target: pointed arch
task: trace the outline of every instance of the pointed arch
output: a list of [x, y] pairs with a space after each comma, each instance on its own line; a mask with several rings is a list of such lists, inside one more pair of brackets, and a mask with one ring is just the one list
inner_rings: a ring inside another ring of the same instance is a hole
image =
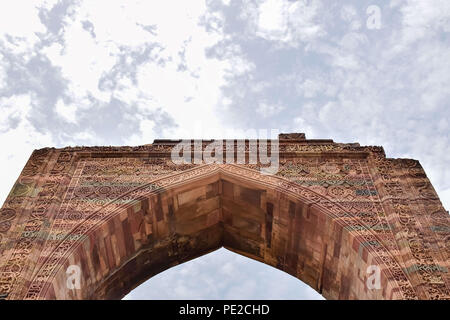
[[[166, 176], [126, 193], [104, 205], [76, 225], [54, 248], [42, 261], [29, 286], [29, 291], [41, 285], [38, 298], [45, 299], [58, 298], [93, 299], [120, 298], [148, 278], [171, 267], [223, 247], [282, 270], [298, 278], [329, 299], [404, 299], [398, 277], [406, 277], [401, 267], [372, 228], [333, 199], [280, 177], [263, 175], [244, 166], [232, 165], [205, 165]], [[79, 265], [81, 270], [81, 289], [68, 289], [66, 269], [72, 265]], [[367, 286], [370, 266], [380, 269], [380, 288], [372, 288]]]

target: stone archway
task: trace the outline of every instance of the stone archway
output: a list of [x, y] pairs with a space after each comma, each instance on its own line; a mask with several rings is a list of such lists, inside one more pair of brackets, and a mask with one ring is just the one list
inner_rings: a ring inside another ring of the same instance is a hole
[[[252, 164], [174, 165], [169, 158], [175, 141], [160, 141], [141, 147], [102, 147], [35, 150], [0, 212], [1, 251], [0, 292], [5, 299], [92, 299], [119, 298], [150, 277], [172, 266], [200, 256], [223, 246], [233, 251], [273, 266], [297, 277], [329, 299], [450, 299], [448, 269], [449, 237], [449, 219], [418, 161], [405, 159], [387, 159], [380, 147], [361, 147], [357, 144], [338, 144], [328, 140], [307, 140], [301, 135], [280, 135], [280, 169], [276, 175], [263, 175]], [[380, 269], [380, 288], [368, 288], [368, 270]], [[67, 282], [71, 265], [78, 267], [80, 286], [70, 286]]]

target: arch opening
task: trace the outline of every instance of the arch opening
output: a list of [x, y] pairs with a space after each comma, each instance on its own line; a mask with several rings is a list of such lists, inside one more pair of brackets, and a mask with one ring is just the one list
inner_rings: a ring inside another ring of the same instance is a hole
[[264, 300], [323, 300], [324, 298], [313, 289], [298, 279], [282, 271], [265, 264], [235, 253], [224, 248], [221, 248], [213, 252], [171, 268], [150, 278], [126, 295], [122, 300], [234, 300], [238, 299], [243, 300], [253, 299]]
[[[212, 174], [203, 176], [193, 181], [186, 181], [147, 196], [133, 202], [121, 211], [99, 225], [73, 250], [51, 280], [43, 298], [72, 299], [120, 299], [147, 279], [174, 266], [207, 254], [223, 247], [234, 252], [284, 271], [305, 283], [327, 299], [396, 299], [399, 291], [394, 281], [390, 280], [383, 271], [380, 275], [380, 288], [370, 290], [367, 286], [367, 268], [371, 265], [378, 265], [378, 259], [351, 230], [338, 223], [332, 214], [285, 191], [244, 176], [231, 175], [218, 170]], [[66, 269], [72, 265], [80, 266], [80, 287], [68, 289]]]

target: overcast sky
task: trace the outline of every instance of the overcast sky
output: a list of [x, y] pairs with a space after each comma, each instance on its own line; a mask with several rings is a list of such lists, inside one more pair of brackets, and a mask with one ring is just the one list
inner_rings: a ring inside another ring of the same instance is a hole
[[[69, 145], [135, 145], [151, 143], [155, 138], [227, 137], [246, 129], [274, 128], [286, 132], [305, 132], [308, 138], [330, 138], [340, 142], [359, 142], [363, 145], [383, 145], [388, 157], [406, 157], [420, 160], [446, 208], [450, 208], [450, 139], [450, 0], [357, 0], [349, 1], [302, 0], [130, 1], [57, 1], [1, 0], [0, 5], [0, 163], [0, 202], [4, 201], [33, 149], [49, 146], [61, 147]], [[300, 282], [269, 267], [222, 250], [172, 269], [151, 280], [132, 293], [131, 297], [214, 298], [272, 298], [275, 286], [280, 298], [318, 298]], [[230, 276], [230, 270], [238, 270], [239, 281]]]

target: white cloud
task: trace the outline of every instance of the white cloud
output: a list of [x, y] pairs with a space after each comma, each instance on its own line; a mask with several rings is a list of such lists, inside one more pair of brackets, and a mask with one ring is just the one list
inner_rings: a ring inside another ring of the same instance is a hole
[[341, 18], [345, 21], [350, 22], [354, 20], [357, 15], [357, 12], [354, 6], [346, 4], [342, 6], [340, 13]]
[[443, 190], [440, 193], [440, 199], [444, 207], [447, 211], [450, 211], [450, 187], [449, 189]]
[[4, 88], [6, 85], [6, 63], [2, 54], [0, 52], [0, 88]]
[[258, 23], [259, 31], [263, 33], [265, 32], [280, 33], [282, 37], [287, 31], [287, 14], [286, 9], [287, 3], [282, 0], [267, 0], [260, 5], [259, 10], [259, 16]]
[[367, 44], [368, 44], [368, 40], [367, 36], [361, 33], [355, 32], [349, 32], [343, 36], [340, 42], [340, 45], [342, 49], [350, 51], [358, 51], [359, 48]]
[[77, 20], [67, 24], [64, 30], [64, 47], [57, 43], [52, 44], [48, 49], [44, 50], [52, 64], [60, 68], [63, 76], [69, 80], [69, 89], [74, 98], [81, 99], [90, 94], [103, 101], [108, 101], [110, 97], [110, 93], [99, 90], [99, 82], [100, 78], [104, 72], [111, 69], [116, 61], [114, 54], [118, 49], [108, 41], [98, 43], [96, 40], [91, 37], [90, 33], [83, 28], [80, 21]]
[[52, 137], [48, 134], [37, 131], [30, 122], [29, 116], [32, 106], [32, 97], [28, 95], [19, 95], [9, 98], [0, 98], [0, 133], [0, 143], [3, 151], [0, 155], [0, 167], [3, 168], [0, 172], [0, 181], [3, 181], [0, 185], [0, 203], [3, 203], [31, 154], [34, 149], [41, 148], [53, 145]]
[[279, 41], [293, 46], [297, 46], [299, 41], [307, 41], [315, 39], [323, 35], [324, 31], [319, 23], [317, 23], [316, 18], [321, 4], [318, 0], [309, 1], [301, 0], [293, 2], [286, 0], [266, 0], [258, 6], [258, 16], [256, 22], [256, 34], [261, 37], [266, 39]]
[[274, 104], [260, 103], [257, 109], [256, 108], [257, 113], [262, 115], [262, 116], [266, 118], [269, 117], [279, 114], [284, 108], [283, 106]]
[[319, 94], [323, 87], [322, 82], [316, 81], [312, 79], [306, 79], [303, 83], [298, 86], [298, 91], [302, 93], [305, 98], [312, 98]]
[[38, 10], [37, 6], [40, 2], [35, 1], [33, 6], [29, 1], [23, 0], [19, 0], [15, 1], [0, 1], [0, 44], [5, 45], [7, 49], [16, 54], [25, 52], [31, 50], [34, 45], [40, 40], [36, 33], [46, 31], [45, 27], [41, 22], [38, 15]]
[[[64, 47], [56, 42], [43, 50], [54, 65], [60, 68], [63, 76], [68, 82], [68, 92], [74, 104], [87, 107], [86, 97], [91, 96], [107, 104], [113, 97], [125, 102], [127, 106], [136, 106], [143, 116], [161, 107], [172, 118], [179, 128], [190, 128], [195, 121], [207, 118], [206, 129], [216, 130], [222, 126], [216, 115], [216, 109], [221, 106], [222, 94], [220, 88], [227, 83], [226, 77], [246, 73], [253, 66], [240, 56], [239, 46], [235, 45], [225, 59], [214, 59], [206, 55], [206, 50], [224, 39], [220, 21], [224, 18], [216, 13], [208, 12], [205, 2], [198, 2], [191, 4], [167, 1], [162, 4], [139, 1], [123, 2], [97, 1], [95, 2], [83, 2], [73, 10], [72, 14], [64, 19], [65, 25], [63, 32]], [[162, 134], [178, 135], [184, 132], [171, 129]], [[201, 22], [205, 20], [215, 27], [207, 31]], [[109, 86], [105, 88], [100, 86], [102, 78], [107, 78]], [[57, 111], [68, 119], [68, 114], [57, 105]], [[90, 32], [82, 26], [87, 20], [92, 27]], [[120, 60], [125, 52], [135, 56], [127, 56], [124, 63]], [[115, 68], [123, 68], [123, 73], [113, 74]], [[139, 143], [138, 135], [134, 135], [132, 141]], [[173, 10], [173, 5], [177, 5], [177, 10]]]
[[394, 51], [401, 50], [407, 50], [408, 46], [412, 45], [417, 41], [421, 39], [429, 40], [437, 35], [441, 32], [450, 32], [450, 2], [443, 0], [422, 1], [418, 0], [410, 0], [397, 4], [402, 14], [402, 27], [400, 37], [396, 41], [394, 48], [393, 46]]
[[56, 112], [56, 113], [60, 116], [66, 121], [70, 123], [76, 123], [76, 118], [77, 108], [75, 105], [71, 104], [65, 104], [63, 100], [59, 99], [55, 106]]
[[159, 138], [155, 135], [154, 131], [154, 127], [155, 125], [154, 121], [147, 119], [142, 119], [139, 124], [140, 133], [138, 134], [134, 134], [127, 140], [127, 144], [132, 145], [138, 145], [147, 144], [151, 143], [154, 139]]
[[[416, 31], [421, 30], [420, 35], [424, 32], [428, 33], [430, 31], [450, 31], [450, 2], [443, 0], [436, 0], [425, 2], [418, 0], [408, 0], [406, 4], [401, 9], [403, 16], [402, 22], [405, 27], [415, 29]], [[432, 30], [429, 30], [431, 26]]]

